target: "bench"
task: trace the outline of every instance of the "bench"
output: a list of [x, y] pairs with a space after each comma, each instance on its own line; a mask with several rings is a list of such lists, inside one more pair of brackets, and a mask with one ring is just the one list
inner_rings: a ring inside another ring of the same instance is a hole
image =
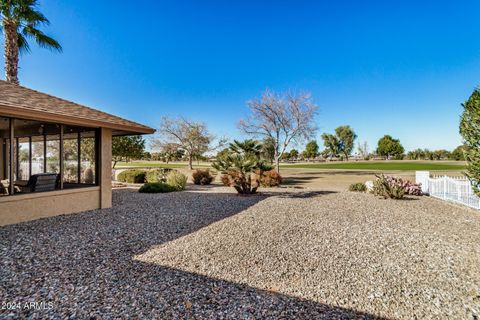
[[55, 173], [43, 173], [39, 174], [35, 174], [30, 177], [28, 181], [25, 185], [17, 185], [20, 189], [21, 193], [38, 192], [52, 191], [56, 190], [59, 184], [59, 175]]

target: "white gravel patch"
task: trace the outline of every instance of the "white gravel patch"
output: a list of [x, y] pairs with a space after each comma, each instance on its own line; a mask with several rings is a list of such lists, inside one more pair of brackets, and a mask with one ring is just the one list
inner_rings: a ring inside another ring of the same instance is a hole
[[122, 317], [222, 319], [297, 318], [311, 319], [316, 318], [475, 319], [480, 311], [480, 212], [424, 197], [401, 201], [378, 199], [371, 195], [345, 192], [335, 193], [279, 189], [268, 194], [245, 197], [236, 195], [226, 188], [209, 188], [203, 192], [184, 192], [165, 194], [140, 194], [130, 190], [115, 190], [113, 209], [50, 218], [0, 228], [0, 302], [38, 302], [51, 303], [53, 307], [42, 310], [28, 309], [0, 310], [0, 318], [78, 318], [99, 317], [108, 319]]

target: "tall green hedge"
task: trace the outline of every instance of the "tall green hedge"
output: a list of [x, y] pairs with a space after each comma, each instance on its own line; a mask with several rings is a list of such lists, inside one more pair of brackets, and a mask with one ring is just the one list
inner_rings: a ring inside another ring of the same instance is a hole
[[460, 128], [460, 133], [464, 140], [466, 147], [464, 151], [465, 157], [467, 161], [467, 169], [466, 174], [471, 182], [476, 194], [480, 196], [480, 89], [476, 88], [468, 100], [463, 104], [464, 110], [461, 117]]

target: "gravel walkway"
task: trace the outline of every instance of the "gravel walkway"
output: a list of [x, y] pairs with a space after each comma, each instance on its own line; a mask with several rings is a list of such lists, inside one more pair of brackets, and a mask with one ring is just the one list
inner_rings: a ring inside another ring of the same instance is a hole
[[[46, 219], [0, 228], [0, 304], [0, 318], [122, 318], [203, 319], [315, 318], [464, 319], [477, 319], [480, 311], [480, 213], [468, 209], [425, 197], [402, 201], [381, 200], [366, 194], [293, 191], [260, 196], [240, 197], [223, 188], [212, 188], [205, 192], [185, 192], [166, 194], [140, 194], [130, 190], [114, 191], [114, 208]], [[17, 310], [6, 310], [7, 304], [17, 306]]]

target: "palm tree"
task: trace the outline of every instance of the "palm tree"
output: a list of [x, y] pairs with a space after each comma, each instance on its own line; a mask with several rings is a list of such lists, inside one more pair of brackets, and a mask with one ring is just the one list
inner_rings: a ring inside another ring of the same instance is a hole
[[217, 158], [212, 167], [221, 172], [223, 172], [226, 180], [230, 186], [234, 187], [239, 194], [255, 194], [260, 184], [260, 178], [265, 170], [269, 170], [273, 168], [265, 164], [263, 160], [260, 159], [262, 145], [253, 140], [246, 140], [242, 142], [235, 140], [229, 147], [229, 153], [222, 157]]
[[37, 10], [37, 0], [0, 0], [0, 17], [2, 20], [2, 29], [4, 36], [4, 42], [5, 69], [6, 81], [19, 85], [18, 76], [18, 69], [19, 53], [30, 51], [30, 47], [27, 41], [29, 38], [35, 40], [40, 47], [61, 51], [62, 47], [57, 41], [43, 33], [38, 27], [42, 25], [48, 25], [49, 21], [42, 13]]

